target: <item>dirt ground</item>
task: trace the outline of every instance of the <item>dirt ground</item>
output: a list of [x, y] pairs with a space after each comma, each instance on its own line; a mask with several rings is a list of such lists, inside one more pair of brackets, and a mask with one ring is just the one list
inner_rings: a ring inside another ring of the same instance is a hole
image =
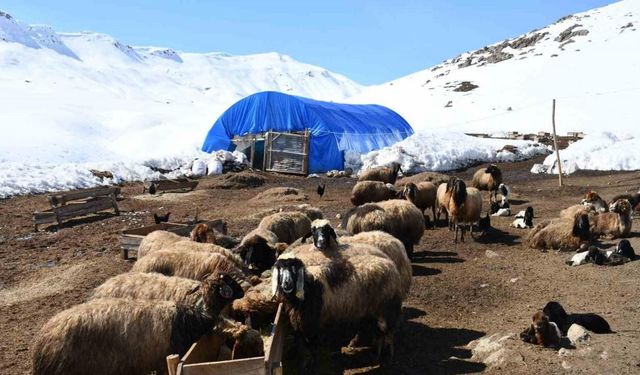
[[[481, 243], [468, 238], [466, 243], [454, 245], [451, 232], [444, 228], [427, 231], [415, 252], [413, 287], [404, 307], [404, 321], [396, 339], [396, 357], [388, 373], [403, 374], [446, 374], [483, 372], [495, 374], [614, 373], [640, 373], [640, 261], [614, 267], [583, 266], [571, 268], [563, 263], [572, 254], [531, 250], [521, 243], [526, 231], [508, 227], [513, 218], [496, 218], [491, 222], [497, 231]], [[30, 374], [33, 339], [41, 326], [56, 313], [84, 301], [92, 289], [110, 277], [128, 270], [133, 262], [121, 259], [118, 238], [118, 231], [153, 223], [152, 213], [171, 212], [171, 221], [178, 221], [194, 215], [197, 207], [201, 218], [223, 218], [228, 221], [230, 234], [240, 236], [259, 224], [260, 212], [282, 205], [299, 204], [299, 200], [279, 202], [250, 199], [268, 188], [290, 186], [303, 190], [309, 199], [301, 201], [320, 207], [336, 226], [336, 215], [350, 208], [349, 193], [354, 183], [352, 179], [313, 179], [265, 174], [266, 183], [259, 187], [241, 190], [212, 188], [222, 177], [203, 179], [196, 191], [184, 194], [167, 194], [155, 197], [140, 197], [142, 184], [123, 186], [124, 199], [118, 202], [123, 215], [104, 214], [90, 219], [72, 221], [57, 231], [49, 229], [34, 234], [31, 218], [32, 211], [48, 208], [45, 195], [18, 197], [0, 201], [0, 358], [0, 374]], [[515, 339], [507, 339], [505, 361], [496, 365], [487, 365], [473, 358], [468, 343], [484, 336], [517, 334], [529, 324], [532, 314], [550, 300], [560, 301], [569, 312], [594, 312], [606, 317], [616, 334], [593, 335], [590, 343], [564, 352], [532, 346]], [[531, 175], [528, 171], [534, 161], [501, 165], [505, 180], [512, 189], [512, 210], [517, 211], [531, 204], [537, 213], [534, 222], [556, 216], [561, 209], [577, 202], [590, 187], [607, 199], [618, 193], [637, 191], [640, 186], [639, 172], [610, 173], [584, 172], [566, 179], [568, 185], [560, 190], [555, 177]], [[335, 352], [327, 359], [336, 372], [359, 373], [381, 373], [363, 356]], [[637, 220], [630, 240], [636, 251], [640, 251], [638, 224]], [[314, 193], [319, 180], [327, 183], [326, 194], [322, 200]], [[456, 173], [469, 180], [475, 168]], [[614, 245], [616, 241], [604, 241], [598, 245], [604, 248]], [[497, 257], [486, 256], [488, 250], [498, 253]]]

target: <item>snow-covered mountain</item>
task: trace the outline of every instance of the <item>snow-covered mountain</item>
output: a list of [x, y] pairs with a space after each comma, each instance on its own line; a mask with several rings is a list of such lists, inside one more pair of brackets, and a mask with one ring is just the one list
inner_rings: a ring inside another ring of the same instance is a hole
[[556, 122], [559, 134], [571, 131], [596, 132], [604, 130], [618, 132], [635, 131], [640, 133], [640, 117], [635, 109], [640, 99], [640, 0], [625, 0], [608, 6], [565, 17], [546, 27], [473, 51], [464, 53], [435, 66], [384, 84], [367, 88], [350, 100], [359, 103], [378, 103], [390, 107], [405, 117], [416, 130], [439, 129], [480, 133], [513, 131], [528, 132], [551, 131], [551, 99], [557, 98]]
[[133, 47], [108, 35], [91, 32], [71, 33], [58, 33], [48, 26], [23, 24], [7, 13], [0, 12], [0, 149], [0, 162], [83, 162], [145, 159], [194, 151], [199, 147], [211, 125], [226, 108], [246, 95], [265, 90], [273, 90], [325, 100], [340, 101], [361, 91], [361, 86], [345, 77], [277, 53], [236, 56], [220, 53], [185, 53], [166, 48], [148, 47]]

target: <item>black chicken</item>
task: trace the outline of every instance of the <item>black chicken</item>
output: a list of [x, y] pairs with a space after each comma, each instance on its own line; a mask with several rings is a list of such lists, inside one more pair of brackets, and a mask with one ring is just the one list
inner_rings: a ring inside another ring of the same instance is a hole
[[156, 225], [164, 222], [168, 222], [171, 212], [167, 212], [167, 214], [163, 215], [159, 215], [155, 213], [153, 215]]
[[321, 199], [325, 192], [326, 183], [324, 183], [321, 185], [319, 184], [317, 188], [317, 193], [320, 197]]

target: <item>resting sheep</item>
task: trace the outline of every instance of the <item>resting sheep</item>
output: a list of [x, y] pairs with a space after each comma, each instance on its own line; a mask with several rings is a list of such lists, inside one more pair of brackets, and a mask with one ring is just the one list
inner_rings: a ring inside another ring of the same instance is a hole
[[554, 249], [568, 251], [574, 251], [588, 244], [591, 238], [589, 226], [589, 219], [587, 215], [583, 214], [574, 220], [572, 219], [557, 219], [542, 222], [535, 226], [530, 232], [528, 238], [528, 243], [531, 248], [544, 249]]
[[590, 190], [585, 196], [585, 198], [580, 203], [587, 206], [592, 206], [594, 211], [599, 213], [608, 212], [609, 210], [607, 203], [595, 192]]
[[522, 229], [529, 228], [529, 229], [533, 228], [533, 221], [534, 213], [533, 208], [530, 206], [523, 211], [520, 211], [515, 217], [517, 218], [512, 222], [511, 226], [517, 228]]
[[76, 375], [145, 374], [153, 371], [166, 374], [166, 356], [172, 354], [184, 355], [191, 345], [204, 335], [212, 332], [220, 321], [219, 312], [235, 299], [242, 296], [240, 286], [228, 275], [218, 275], [207, 280], [203, 285], [204, 309], [167, 301], [136, 300], [112, 298], [96, 299], [61, 312], [54, 316], [42, 327], [33, 347], [33, 375]]
[[270, 215], [262, 219], [258, 227], [260, 229], [261, 229], [273, 232], [277, 237], [279, 242], [290, 244], [299, 238], [309, 233], [311, 225], [311, 220], [304, 213], [296, 211], [291, 211], [289, 212], [281, 212]]
[[533, 315], [531, 326], [520, 334], [520, 338], [524, 341], [536, 345], [555, 348], [559, 347], [561, 343], [562, 334], [556, 323], [552, 322], [546, 314], [542, 311], [538, 311]]
[[428, 208], [431, 208], [434, 220], [436, 219], [436, 202], [437, 190], [438, 190], [434, 184], [430, 182], [420, 182], [416, 184], [412, 183], [406, 184], [402, 193], [404, 198], [405, 199], [411, 202], [423, 212]]
[[378, 181], [360, 181], [353, 187], [350, 200], [353, 205], [357, 206], [371, 202], [378, 202], [396, 198], [397, 193], [394, 185]]
[[632, 226], [631, 213], [631, 206], [628, 200], [624, 199], [620, 199], [612, 204], [611, 211], [599, 214], [592, 217], [591, 224], [591, 234], [594, 236], [603, 236], [609, 239], [613, 239], [621, 237], [627, 237], [631, 231]]
[[[359, 324], [369, 321], [377, 322], [377, 347], [379, 359], [386, 355], [393, 356], [393, 335], [400, 316], [403, 293], [399, 273], [394, 263], [385, 255], [371, 246], [362, 244], [350, 244], [349, 247], [358, 247], [360, 251], [354, 249], [348, 257], [341, 252], [324, 253], [317, 251], [302, 251], [296, 257], [291, 254], [283, 254], [275, 264], [272, 279], [273, 294], [283, 303], [294, 331], [305, 339], [304, 341], [316, 349], [318, 335], [331, 324], [338, 323], [352, 323]], [[318, 265], [307, 265], [307, 256], [311, 257], [311, 263], [316, 262], [319, 257], [326, 257], [325, 261]], [[304, 369], [312, 372], [315, 368], [315, 349], [312, 363]]]
[[550, 321], [556, 323], [561, 332], [566, 335], [569, 329], [572, 324], [577, 324], [595, 333], [612, 333], [609, 323], [606, 320], [597, 314], [591, 313], [568, 314], [561, 305], [561, 304], [555, 301], [551, 301], [545, 305], [543, 310], [546, 315], [548, 315]]
[[593, 206], [578, 205], [574, 205], [560, 211], [559, 217], [566, 219], [574, 219], [582, 215], [586, 214], [591, 216], [595, 214], [595, 210]]
[[[479, 222], [482, 209], [482, 199], [480, 192], [477, 188], [467, 188], [465, 184], [461, 179], [454, 180], [448, 207], [448, 214], [455, 230], [454, 242], [458, 243], [458, 231], [460, 223], [469, 223], [472, 237], [473, 237], [473, 222]], [[465, 227], [461, 227], [461, 241], [464, 242]]]
[[477, 170], [473, 176], [471, 186], [479, 190], [485, 190], [490, 192], [490, 202], [492, 197], [497, 198], [497, 193], [500, 185], [503, 182], [502, 177], [502, 171], [495, 165], [493, 164], [487, 167]]
[[368, 203], [350, 210], [343, 218], [342, 226], [350, 235], [354, 235], [363, 232], [379, 230], [389, 233], [401, 241], [405, 248], [410, 259], [412, 257], [414, 245], [419, 243], [425, 229], [424, 217], [420, 211], [412, 203], [402, 200], [390, 200], [376, 203]]
[[401, 165], [399, 163], [393, 162], [390, 167], [378, 167], [363, 171], [361, 173], [357, 181], [380, 181], [384, 183], [395, 184], [398, 174], [401, 169]]

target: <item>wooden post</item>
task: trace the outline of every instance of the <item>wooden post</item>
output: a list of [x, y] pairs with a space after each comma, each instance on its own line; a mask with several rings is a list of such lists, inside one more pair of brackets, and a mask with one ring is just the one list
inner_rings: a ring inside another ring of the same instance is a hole
[[557, 100], [553, 99], [552, 112], [552, 118], [553, 136], [555, 152], [556, 152], [558, 166], [559, 186], [563, 186], [562, 165], [558, 148], [557, 139], [555, 121], [555, 115], [556, 101]]
[[167, 366], [169, 375], [176, 375], [178, 370], [178, 366], [180, 361], [180, 359], [179, 355], [175, 354], [166, 357]]

